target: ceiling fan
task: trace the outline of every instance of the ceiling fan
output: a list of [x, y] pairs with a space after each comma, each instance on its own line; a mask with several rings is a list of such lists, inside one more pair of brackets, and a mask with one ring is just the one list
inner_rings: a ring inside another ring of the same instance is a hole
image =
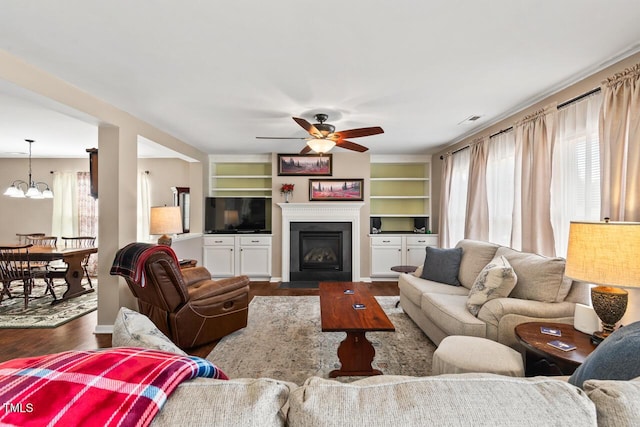
[[255, 137], [259, 139], [294, 139], [307, 140], [307, 144], [300, 152], [300, 154], [306, 154], [311, 151], [321, 154], [329, 151], [336, 145], [343, 148], [359, 152], [365, 152], [369, 148], [346, 140], [346, 138], [354, 138], [374, 135], [384, 133], [382, 127], [374, 127], [360, 128], [341, 131], [335, 131], [335, 126], [325, 123], [329, 115], [320, 113], [313, 116], [319, 122], [313, 125], [303, 118], [293, 117], [293, 120], [297, 123], [311, 135], [311, 138], [293, 137]]

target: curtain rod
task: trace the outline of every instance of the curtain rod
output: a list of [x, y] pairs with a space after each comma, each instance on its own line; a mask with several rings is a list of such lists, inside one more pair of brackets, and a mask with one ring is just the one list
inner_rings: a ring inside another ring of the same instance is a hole
[[[451, 155], [452, 155], [466, 149], [470, 148], [470, 145], [466, 145], [452, 152]], [[444, 158], [441, 154], [440, 159], [442, 160]]]
[[558, 105], [557, 108], [559, 109], [576, 102], [581, 100], [593, 94], [597, 93], [601, 91], [601, 87], [599, 87], [580, 95]]
[[[601, 91], [601, 87], [598, 87], [575, 97], [558, 105], [557, 108], [559, 109], [581, 100], [589, 96]], [[509, 132], [509, 131], [513, 130], [513, 126], [502, 130], [490, 135], [489, 138], [490, 139], [503, 133]], [[451, 155], [470, 147], [470, 144], [460, 148], [452, 152]], [[440, 160], [443, 160], [444, 156], [440, 155]]]

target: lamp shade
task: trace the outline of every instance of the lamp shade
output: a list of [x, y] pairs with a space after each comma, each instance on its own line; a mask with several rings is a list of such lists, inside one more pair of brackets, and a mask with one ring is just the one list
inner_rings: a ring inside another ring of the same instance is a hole
[[150, 216], [150, 234], [155, 235], [159, 235], [180, 233], [183, 231], [182, 226], [181, 215], [179, 206], [165, 206], [163, 207], [151, 207]]
[[640, 263], [638, 259], [640, 252], [640, 223], [626, 222], [571, 222], [565, 274], [575, 280], [602, 285], [625, 287], [640, 287]]
[[307, 145], [314, 151], [320, 154], [329, 152], [336, 144], [336, 142], [332, 140], [328, 139], [311, 139], [307, 141]]

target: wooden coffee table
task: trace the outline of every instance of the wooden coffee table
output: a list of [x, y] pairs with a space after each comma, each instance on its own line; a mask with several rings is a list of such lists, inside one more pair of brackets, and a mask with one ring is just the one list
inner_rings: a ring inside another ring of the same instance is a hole
[[[385, 331], [394, 332], [395, 328], [375, 298], [365, 288], [354, 282], [320, 282], [319, 287], [322, 332], [347, 332], [346, 338], [339, 346], [337, 352], [342, 367], [329, 373], [331, 378], [342, 376], [369, 376], [382, 374], [381, 370], [373, 369], [371, 365], [375, 355], [375, 350], [372, 344], [365, 336], [366, 332], [375, 331]], [[354, 308], [354, 304], [364, 304], [365, 308], [361, 309]], [[352, 290], [354, 294], [345, 294], [345, 290]]]
[[[515, 329], [516, 336], [526, 350], [526, 376], [547, 375], [570, 375], [583, 363], [586, 358], [596, 347], [591, 341], [591, 336], [578, 331], [570, 324], [546, 322], [530, 322], [518, 325]], [[575, 345], [576, 350], [564, 351], [555, 348], [547, 343], [554, 340], [558, 340]], [[562, 332], [560, 337], [544, 334], [539, 331], [542, 326], [558, 329]]]

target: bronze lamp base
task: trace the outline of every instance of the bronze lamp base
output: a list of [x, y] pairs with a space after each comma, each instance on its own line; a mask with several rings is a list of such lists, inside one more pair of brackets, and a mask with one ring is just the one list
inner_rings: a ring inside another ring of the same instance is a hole
[[607, 286], [598, 286], [591, 289], [591, 299], [594, 310], [600, 319], [602, 323], [603, 330], [594, 332], [592, 336], [592, 342], [597, 345], [601, 342], [613, 332], [616, 323], [622, 318], [626, 311], [628, 299], [628, 292], [618, 288]]

